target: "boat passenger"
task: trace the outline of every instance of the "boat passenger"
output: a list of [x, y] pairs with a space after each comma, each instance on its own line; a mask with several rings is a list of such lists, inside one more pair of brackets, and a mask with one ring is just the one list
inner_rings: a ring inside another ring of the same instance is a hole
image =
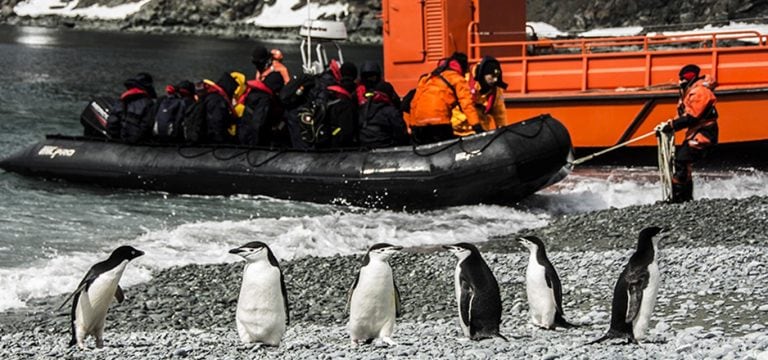
[[204, 80], [204, 91], [199, 101], [202, 106], [202, 114], [204, 117], [203, 125], [201, 128], [204, 132], [196, 142], [213, 144], [234, 143], [236, 138], [231, 133], [229, 129], [236, 123], [236, 118], [231, 100], [238, 86], [237, 82], [230, 72], [226, 72], [215, 82], [208, 80]]
[[687, 129], [682, 145], [677, 148], [674, 161], [675, 168], [672, 180], [672, 195], [671, 202], [678, 203], [689, 201], [693, 199], [692, 164], [703, 158], [718, 141], [718, 114], [715, 106], [716, 98], [712, 90], [715, 86], [714, 80], [706, 75], [700, 76], [700, 68], [696, 65], [690, 64], [684, 66], [679, 73], [680, 97], [677, 110], [677, 117], [666, 122], [662, 127], [662, 131]]
[[466, 115], [468, 124], [478, 132], [482, 131], [478, 114], [474, 104], [469, 86], [465, 76], [468, 70], [468, 60], [465, 53], [455, 52], [434, 70], [420, 79], [416, 91], [410, 104], [410, 110], [409, 123], [414, 141], [418, 144], [430, 143], [455, 138], [451, 121], [452, 110], [455, 106]]
[[[481, 126], [484, 131], [490, 131], [507, 125], [506, 109], [504, 104], [503, 93], [507, 86], [502, 79], [502, 72], [500, 64], [494, 57], [488, 56], [484, 56], [480, 62], [473, 67], [471, 72], [472, 76], [467, 76], [474, 103], [477, 110]], [[476, 133], [466, 120], [466, 116], [456, 108], [454, 108], [452, 120], [455, 135], [460, 136], [468, 136]]]
[[356, 91], [358, 100], [361, 106], [366, 102], [366, 93], [371, 92], [372, 93], [377, 86], [382, 83], [391, 88], [386, 92], [392, 95], [390, 99], [394, 106], [396, 106], [399, 110], [401, 107], [401, 100], [394, 88], [390, 83], [383, 80], [381, 67], [377, 62], [371, 61], [365, 61], [360, 68], [360, 81]]
[[309, 148], [318, 149], [353, 147], [357, 146], [358, 105], [354, 91], [356, 87], [354, 80], [357, 75], [357, 71], [353, 64], [349, 63], [343, 65], [334, 59], [329, 62], [327, 70], [319, 76], [310, 96], [310, 101], [298, 111], [301, 127], [301, 138]]
[[278, 94], [284, 85], [282, 75], [276, 71], [266, 75], [265, 81], [251, 80], [247, 82], [248, 89], [239, 102], [244, 105], [245, 110], [238, 126], [238, 135], [241, 144], [254, 146], [285, 145], [286, 141], [278, 141], [287, 137], [279, 135], [285, 132], [285, 126], [282, 121], [283, 111]]
[[375, 88], [365, 94], [366, 100], [360, 108], [360, 123], [359, 142], [361, 146], [369, 148], [389, 147], [409, 144], [410, 140], [402, 114], [399, 109], [391, 99], [397, 96], [392, 90], [391, 86], [384, 82], [379, 82]]
[[155, 100], [157, 96], [153, 84], [153, 80], [150, 74], [143, 72], [132, 78], [127, 79], [124, 83], [126, 90], [121, 95], [119, 100], [112, 106], [107, 122], [107, 131], [111, 138], [115, 139], [119, 139], [127, 143], [136, 143], [140, 141], [148, 139], [151, 135], [152, 128], [154, 123], [154, 108]]
[[252, 64], [256, 67], [256, 71], [254, 79], [259, 80], [263, 80], [266, 75], [266, 73], [272, 64], [272, 55], [265, 46], [258, 44], [260, 45], [256, 45], [252, 52], [251, 56], [251, 60]]
[[270, 64], [265, 71], [261, 74], [261, 78], [260, 80], [264, 81], [269, 74], [275, 72], [279, 73], [282, 77], [284, 84], [287, 84], [291, 79], [289, 72], [286, 66], [282, 63], [283, 57], [282, 51], [278, 49], [271, 49], [270, 52], [271, 56], [271, 60]]
[[166, 95], [157, 100], [157, 107], [154, 117], [154, 125], [152, 131], [153, 136], [160, 141], [165, 142], [175, 142], [183, 140], [182, 122], [186, 111], [191, 108], [195, 101], [195, 85], [186, 79], [176, 84], [170, 84], [166, 86]]
[[317, 84], [316, 77], [308, 74], [300, 74], [283, 87], [279, 94], [279, 98], [284, 110], [283, 117], [283, 121], [286, 126], [290, 140], [290, 147], [295, 149], [306, 150], [311, 149], [311, 144], [309, 144], [302, 139], [302, 126], [300, 120], [299, 112], [305, 110], [311, 101], [310, 95]]

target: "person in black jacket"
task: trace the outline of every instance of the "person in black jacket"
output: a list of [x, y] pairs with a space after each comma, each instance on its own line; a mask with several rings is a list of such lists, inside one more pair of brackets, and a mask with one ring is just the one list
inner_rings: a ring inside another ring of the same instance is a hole
[[234, 143], [236, 138], [228, 131], [235, 123], [235, 117], [231, 98], [239, 85], [229, 72], [225, 72], [215, 83], [206, 81], [205, 80], [206, 92], [200, 101], [204, 101], [206, 125], [206, 136], [203, 142], [218, 144], [223, 143]]
[[244, 99], [245, 110], [238, 128], [238, 136], [242, 144], [255, 146], [282, 145], [287, 142], [283, 133], [284, 126], [281, 127], [283, 114], [283, 110], [279, 98], [279, 94], [284, 84], [282, 76], [279, 72], [272, 72], [265, 77], [264, 81], [252, 80], [247, 82], [248, 89]]
[[398, 109], [401, 108], [401, 100], [394, 88], [390, 83], [385, 81], [382, 77], [382, 71], [380, 66], [377, 62], [371, 61], [366, 61], [360, 68], [360, 83], [357, 88], [357, 98], [361, 105], [366, 101], [365, 93], [374, 91], [381, 83], [386, 89], [386, 93], [391, 95], [390, 100]]
[[360, 123], [359, 142], [361, 146], [370, 148], [387, 147], [403, 145], [409, 145], [410, 139], [401, 112], [392, 100], [396, 95], [391, 90], [391, 86], [383, 82], [379, 82], [374, 89], [365, 93], [366, 100], [360, 108]]
[[107, 132], [112, 139], [118, 139], [131, 144], [148, 139], [151, 135], [152, 128], [154, 124], [154, 108], [155, 100], [157, 96], [153, 84], [153, 80], [150, 74], [143, 72], [134, 77], [126, 80], [124, 84], [126, 91], [122, 93], [118, 102], [114, 104], [107, 120]]

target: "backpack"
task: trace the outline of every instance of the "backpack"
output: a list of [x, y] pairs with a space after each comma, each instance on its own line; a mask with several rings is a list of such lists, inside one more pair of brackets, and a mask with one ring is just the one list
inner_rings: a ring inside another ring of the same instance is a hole
[[172, 140], [181, 138], [181, 127], [187, 105], [183, 97], [176, 95], [169, 95], [161, 99], [157, 106], [157, 110], [155, 114], [155, 122], [153, 128], [153, 135], [158, 138], [164, 140]]
[[185, 111], [182, 123], [183, 137], [186, 142], [193, 143], [201, 142], [204, 138], [207, 131], [206, 116], [205, 98], [201, 98]]
[[315, 99], [300, 107], [298, 112], [300, 136], [302, 141], [309, 145], [313, 145], [327, 142], [331, 135], [329, 132], [326, 119], [328, 104], [319, 99]]

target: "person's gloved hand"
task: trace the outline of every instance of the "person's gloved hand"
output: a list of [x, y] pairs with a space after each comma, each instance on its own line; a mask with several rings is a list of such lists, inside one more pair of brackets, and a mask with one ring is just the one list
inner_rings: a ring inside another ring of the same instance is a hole
[[480, 124], [477, 124], [472, 127], [472, 128], [477, 134], [485, 132], [485, 131]]
[[655, 129], [657, 131], [665, 133], [673, 133], [672, 120], [668, 120], [657, 125]]

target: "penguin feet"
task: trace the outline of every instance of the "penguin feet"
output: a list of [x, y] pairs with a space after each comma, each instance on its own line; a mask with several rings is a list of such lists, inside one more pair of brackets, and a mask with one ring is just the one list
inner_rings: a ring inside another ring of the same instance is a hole
[[381, 339], [382, 341], [390, 346], [396, 346], [399, 345], [395, 342], [389, 337], [382, 337]]

